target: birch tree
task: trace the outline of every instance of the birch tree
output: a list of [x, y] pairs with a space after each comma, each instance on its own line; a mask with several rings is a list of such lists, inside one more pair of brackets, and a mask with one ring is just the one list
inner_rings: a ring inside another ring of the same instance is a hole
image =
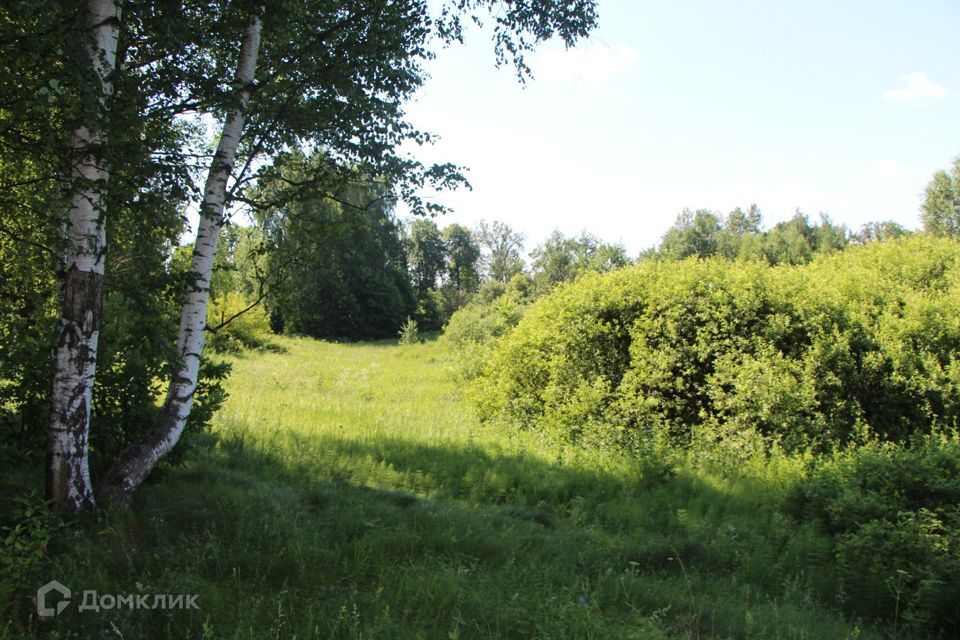
[[[86, 500], [63, 501], [67, 486], [89, 486], [87, 476], [97, 480], [105, 461], [151, 421], [141, 419], [156, 412], [155, 380], [172, 354], [176, 327], [169, 321], [172, 276], [165, 264], [171, 244], [182, 233], [179, 208], [188, 176], [175, 159], [192, 134], [169, 116], [186, 94], [168, 71], [178, 65], [171, 37], [157, 38], [159, 9], [181, 3], [165, 0], [123, 6], [116, 17], [103, 21], [96, 15], [112, 5], [83, 2], [66, 3], [4, 3], [0, 8], [0, 318], [0, 423], [4, 438], [16, 437], [21, 448], [53, 447], [48, 475], [61, 494], [54, 507], [63, 511], [91, 505]], [[77, 301], [85, 298], [78, 285], [92, 280], [101, 296], [86, 297], [96, 329], [96, 343], [88, 341], [76, 316]], [[107, 37], [111, 56], [103, 55], [104, 33], [115, 31], [119, 40]], [[70, 377], [80, 378], [83, 390], [70, 390]], [[83, 270], [91, 265], [97, 272], [93, 278]], [[59, 369], [54, 383], [54, 354]], [[89, 384], [95, 370], [96, 385]]]
[[113, 90], [111, 76], [115, 69], [121, 10], [116, 0], [89, 0], [86, 4], [85, 62], [89, 68], [94, 101], [72, 133], [72, 164], [67, 184], [68, 208], [63, 228], [63, 290], [59, 334], [57, 339], [50, 419], [47, 470], [47, 494], [55, 509], [74, 511], [94, 505], [88, 462], [88, 444], [91, 401], [95, 372], [103, 293], [104, 265], [106, 249], [104, 198], [110, 171], [105, 159], [107, 101]]
[[[224, 123], [217, 150], [207, 174], [200, 210], [200, 221], [192, 262], [192, 278], [184, 298], [178, 342], [178, 357], [159, 418], [145, 434], [121, 453], [99, 487], [102, 499], [129, 502], [145, 478], [177, 443], [190, 415], [204, 343], [204, 325], [218, 232], [232, 204], [258, 205], [247, 197], [248, 188], [264, 177], [280, 175], [262, 162], [286, 150], [304, 147], [323, 150], [333, 161], [304, 183], [290, 185], [292, 191], [310, 188], [315, 193], [359, 174], [384, 177], [416, 213], [443, 211], [443, 207], [422, 197], [421, 190], [453, 188], [466, 182], [459, 168], [451, 164], [426, 166], [398, 150], [404, 142], [429, 143], [432, 137], [405, 122], [403, 105], [424, 82], [423, 61], [434, 55], [428, 45], [434, 35], [447, 42], [462, 39], [461, 16], [475, 14], [483, 8], [491, 12], [497, 60], [514, 62], [522, 78], [528, 72], [522, 56], [537, 41], [558, 35], [569, 44], [589, 31], [595, 21], [593, 0], [498, 2], [487, 0], [449, 1], [436, 21], [430, 17], [425, 0], [306, 0], [285, 3], [278, 0], [256, 5], [223, 5], [249, 14], [240, 43], [232, 89], [223, 103], [212, 105], [211, 115], [221, 116]], [[210, 49], [205, 54], [223, 58], [223, 51]], [[203, 79], [192, 84], [204, 89]]]
[[205, 327], [212, 272], [219, 232], [223, 224], [227, 184], [231, 175], [244, 124], [245, 112], [250, 100], [261, 36], [261, 17], [254, 12], [250, 17], [244, 34], [234, 81], [235, 105], [228, 111], [216, 151], [205, 184], [191, 266], [192, 278], [181, 313], [177, 350], [178, 362], [169, 384], [162, 411], [154, 426], [139, 440], [123, 451], [106, 476], [100, 491], [107, 498], [127, 503], [146, 477], [178, 441], [186, 425], [193, 403], [205, 339]]

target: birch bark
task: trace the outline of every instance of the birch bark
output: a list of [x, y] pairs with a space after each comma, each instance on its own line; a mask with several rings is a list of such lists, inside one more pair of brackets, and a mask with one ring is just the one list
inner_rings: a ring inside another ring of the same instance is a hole
[[190, 414], [197, 385], [200, 361], [204, 345], [207, 308], [211, 278], [219, 231], [222, 226], [227, 184], [232, 172], [236, 152], [243, 129], [246, 108], [252, 92], [261, 32], [261, 19], [255, 14], [250, 17], [245, 31], [234, 81], [235, 102], [233, 107], [228, 110], [216, 152], [205, 182], [197, 235], [192, 256], [191, 269], [194, 279], [188, 288], [181, 313], [177, 352], [179, 361], [171, 378], [161, 414], [149, 430], [137, 441], [124, 449], [100, 485], [99, 495], [102, 500], [129, 503], [142, 483], [160, 461], [178, 442]]
[[46, 474], [47, 496], [56, 511], [75, 511], [95, 506], [88, 468], [88, 446], [92, 390], [94, 382], [103, 292], [104, 260], [106, 250], [104, 196], [109, 174], [104, 152], [107, 141], [104, 123], [107, 110], [107, 100], [113, 91], [111, 76], [115, 68], [121, 13], [120, 4], [114, 0], [89, 0], [86, 4], [86, 26], [84, 49], [96, 84], [97, 96], [96, 111], [72, 132], [72, 165], [68, 183], [68, 207], [66, 219], [61, 230], [64, 248], [61, 256], [64, 272], [62, 283], [62, 304], [56, 349], [48, 435]]

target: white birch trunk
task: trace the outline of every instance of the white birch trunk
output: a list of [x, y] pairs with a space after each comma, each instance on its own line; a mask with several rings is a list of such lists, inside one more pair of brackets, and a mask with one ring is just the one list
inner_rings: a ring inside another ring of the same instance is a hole
[[61, 318], [56, 351], [48, 433], [47, 470], [47, 495], [57, 511], [76, 511], [93, 506], [94, 502], [88, 467], [88, 442], [92, 391], [94, 382], [103, 291], [104, 259], [106, 251], [104, 196], [109, 173], [103, 153], [107, 135], [102, 125], [106, 112], [106, 101], [113, 90], [111, 76], [115, 68], [121, 13], [119, 3], [114, 0], [87, 0], [86, 17], [89, 33], [85, 33], [84, 47], [90, 67], [98, 83], [98, 112], [73, 131], [73, 164], [69, 178], [67, 218], [62, 228], [64, 244]]
[[161, 413], [156, 422], [143, 437], [123, 451], [105, 477], [100, 489], [101, 499], [129, 503], [139, 487], [157, 464], [178, 442], [190, 414], [197, 385], [200, 361], [204, 345], [207, 309], [211, 278], [219, 231], [222, 226], [227, 184], [232, 172], [236, 152], [243, 128], [246, 108], [251, 94], [260, 40], [261, 24], [258, 15], [252, 15], [246, 28], [234, 83], [236, 99], [235, 106], [228, 111], [217, 149], [206, 179], [200, 211], [199, 225], [191, 263], [191, 271], [195, 279], [189, 286], [181, 313], [177, 353], [180, 361], [172, 376]]

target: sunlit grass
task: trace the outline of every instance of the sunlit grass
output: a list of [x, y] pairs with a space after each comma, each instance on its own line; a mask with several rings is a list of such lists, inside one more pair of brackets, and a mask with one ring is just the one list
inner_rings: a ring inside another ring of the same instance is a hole
[[132, 512], [115, 511], [78, 527], [61, 542], [50, 571], [66, 585], [107, 593], [199, 593], [199, 611], [69, 611], [52, 623], [22, 630], [59, 637], [309, 638], [833, 638], [882, 637], [838, 615], [821, 588], [830, 564], [830, 545], [814, 528], [789, 521], [773, 507], [795, 470], [787, 458], [728, 478], [680, 468], [670, 475], [663, 466], [559, 445], [506, 426], [480, 425], [467, 402], [440, 343], [341, 345], [284, 338], [287, 354], [253, 354], [235, 359], [227, 403], [217, 415], [212, 436], [194, 437], [185, 467], [163, 468], [144, 490]]
[[[561, 449], [532, 433], [481, 425], [463, 398], [462, 383], [457, 379], [446, 353], [437, 343], [403, 346], [389, 344], [341, 345], [319, 342], [286, 340], [290, 353], [255, 356], [235, 361], [235, 371], [229, 382], [230, 398], [216, 418], [214, 431], [224, 439], [241, 438], [288, 464], [312, 466], [312, 473], [325, 474], [324, 468], [349, 473], [351, 480], [368, 484], [382, 481], [392, 487], [409, 481], [411, 490], [425, 478], [406, 477], [383, 464], [409, 447], [438, 447], [453, 453], [479, 450], [490, 458], [529, 458], [542, 463], [560, 462], [565, 467], [595, 468], [617, 466], [620, 473], [636, 475], [636, 466], [617, 456], [588, 455], [576, 448]], [[439, 479], [452, 485], [434, 487], [437, 497], [450, 497], [483, 481], [483, 477], [459, 477], [454, 473]], [[341, 455], [344, 450], [365, 450], [363, 458]], [[485, 468], [483, 475], [495, 482], [496, 468]], [[330, 474], [329, 479], [344, 479]]]

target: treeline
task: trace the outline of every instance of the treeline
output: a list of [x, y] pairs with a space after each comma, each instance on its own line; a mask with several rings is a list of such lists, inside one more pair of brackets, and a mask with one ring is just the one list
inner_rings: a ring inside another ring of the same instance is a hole
[[816, 223], [800, 212], [766, 231], [757, 205], [723, 215], [706, 210], [683, 211], [656, 247], [632, 259], [622, 245], [604, 242], [586, 232], [570, 237], [556, 230], [527, 254], [524, 249], [526, 238], [503, 221], [483, 222], [473, 229], [457, 224], [440, 226], [435, 218], [416, 217], [404, 223], [395, 219], [383, 186], [371, 181], [359, 182], [333, 197], [302, 197], [283, 206], [258, 210], [254, 227], [226, 227], [222, 233], [225, 250], [217, 268], [240, 276], [219, 281], [232, 283], [228, 288], [214, 286], [212, 327], [242, 307], [261, 300], [265, 309], [226, 331], [226, 335], [239, 332], [244, 322], [265, 326], [260, 315], [267, 313], [271, 330], [326, 339], [374, 339], [395, 337], [408, 318], [422, 331], [442, 330], [454, 313], [475, 299], [483, 304], [510, 289], [531, 300], [585, 273], [610, 271], [647, 259], [675, 260], [695, 256], [761, 261], [770, 264], [806, 264], [815, 256], [841, 250], [850, 245], [907, 235], [911, 232], [893, 222], [871, 223], [855, 233], [823, 216]]
[[259, 345], [250, 330], [267, 326], [274, 332], [328, 339], [362, 340], [395, 337], [407, 319], [414, 320], [422, 331], [442, 330], [452, 315], [476, 298], [496, 297], [514, 279], [524, 280], [532, 296], [542, 294], [558, 283], [572, 280], [586, 271], [603, 272], [633, 263], [622, 246], [607, 244], [587, 234], [569, 238], [557, 231], [533, 251], [529, 267], [523, 258], [523, 237], [502, 221], [481, 222], [475, 230], [456, 223], [441, 227], [433, 218], [415, 218], [402, 224], [382, 201], [374, 198], [361, 205], [328, 199], [306, 200], [292, 204], [295, 216], [282, 209], [260, 214], [255, 226], [226, 226], [221, 232], [222, 250], [215, 269], [208, 329], [221, 336], [211, 344], [227, 348]]
[[[542, 293], [587, 271], [607, 271], [632, 263], [623, 246], [605, 243], [586, 233], [570, 238], [556, 231], [532, 251], [529, 266], [524, 259], [524, 236], [502, 221], [482, 222], [474, 229], [459, 224], [439, 225], [436, 218], [415, 217], [403, 223], [395, 218], [388, 185], [360, 177], [332, 193], [299, 192], [298, 197], [255, 209], [252, 226], [227, 225], [220, 232], [220, 246], [211, 286], [211, 301], [207, 325], [215, 348], [230, 350], [270, 344], [264, 330], [329, 339], [361, 340], [396, 337], [409, 318], [422, 331], [439, 331], [454, 313], [479, 295], [488, 298], [515, 278], [527, 279], [532, 293]], [[254, 202], [273, 202], [292, 180], [301, 179], [318, 160], [302, 157], [288, 158], [275, 180], [263, 179], [249, 197]]]
[[[553, 287], [588, 273], [610, 271], [646, 260], [680, 260], [691, 257], [754, 261], [772, 265], [801, 265], [852, 246], [912, 235], [911, 231], [893, 221], [871, 222], [854, 231], [822, 214], [815, 220], [798, 210], [791, 218], [768, 227], [757, 204], [723, 214], [704, 209], [682, 211], [657, 245], [632, 258], [622, 245], [605, 242], [585, 232], [571, 237], [556, 230], [526, 254], [526, 238], [504, 221], [482, 222], [474, 229], [457, 224], [441, 226], [437, 218], [417, 217], [402, 223], [394, 217], [386, 184], [358, 178], [334, 194], [301, 192], [281, 205], [258, 208], [253, 227], [224, 229], [225, 254], [218, 264], [220, 270], [243, 274], [229, 288], [215, 287], [210, 328], [249, 305], [262, 301], [264, 309], [253, 311], [214, 340], [215, 345], [262, 344], [253, 334], [264, 329], [327, 339], [374, 339], [395, 337], [409, 319], [421, 331], [437, 331], [446, 326], [457, 311], [475, 302], [466, 315], [491, 315], [491, 302], [508, 293], [503, 303], [520, 307], [550, 291]], [[937, 172], [928, 186], [922, 218], [926, 232], [936, 236], [960, 234], [960, 159], [949, 172]], [[253, 201], [270, 202], [292, 182], [302, 181], [324, 158], [291, 156], [273, 180], [262, 180]], [[233, 248], [235, 237], [244, 237], [243, 245]]]
[[[873, 241], [892, 239], [910, 235], [911, 231], [894, 221], [871, 222], [854, 231], [835, 223], [826, 214], [821, 214], [818, 221], [811, 221], [810, 217], [798, 210], [793, 217], [765, 230], [761, 210], [754, 203], [745, 210], [738, 208], [724, 215], [707, 209], [683, 210], [657, 246], [641, 254], [641, 258], [682, 259], [694, 256], [702, 258], [718, 257], [762, 261], [772, 265], [796, 265], [808, 263], [818, 254], [829, 254], [853, 245], [863, 245]], [[921, 219], [925, 233], [938, 237], [960, 238], [960, 156], [954, 160], [950, 169], [937, 171], [927, 185], [921, 209]]]
[[702, 258], [717, 256], [729, 259], [759, 260], [772, 265], [785, 264], [797, 265], [809, 262], [815, 255], [835, 252], [853, 244], [863, 244], [870, 241], [899, 237], [910, 232], [895, 222], [869, 223], [854, 234], [844, 226], [833, 223], [828, 216], [821, 214], [819, 221], [815, 222], [798, 210], [791, 219], [776, 224], [768, 230], [763, 229], [762, 215], [757, 205], [752, 205], [745, 211], [738, 208], [725, 215], [702, 209], [694, 211], [684, 210], [663, 237], [658, 247], [647, 254], [652, 257], [679, 259], [695, 256]]

